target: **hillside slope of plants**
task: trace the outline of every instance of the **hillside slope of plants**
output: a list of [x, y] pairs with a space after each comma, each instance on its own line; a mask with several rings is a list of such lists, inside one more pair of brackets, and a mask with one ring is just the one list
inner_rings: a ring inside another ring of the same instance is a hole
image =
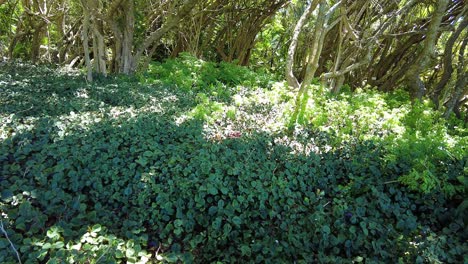
[[412, 105], [404, 91], [386, 94], [370, 90], [329, 94], [319, 85], [313, 85], [304, 110], [300, 113], [298, 126], [292, 134], [287, 124], [294, 104], [294, 92], [270, 75], [227, 63], [206, 62], [182, 53], [180, 58], [150, 65], [146, 73], [134, 76], [95, 77], [92, 84], [87, 83], [81, 73], [27, 64], [5, 64], [0, 66], [0, 210], [1, 214], [0, 263], [71, 263], [228, 263], [232, 262], [305, 263], [467, 263], [466, 176], [468, 172], [468, 132], [462, 121], [445, 120], [425, 102]]

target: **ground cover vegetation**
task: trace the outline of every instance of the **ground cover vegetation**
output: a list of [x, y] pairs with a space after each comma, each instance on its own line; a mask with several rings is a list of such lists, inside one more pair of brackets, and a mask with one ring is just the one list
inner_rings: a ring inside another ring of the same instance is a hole
[[292, 1], [160, 0], [156, 1], [106, 0], [94, 1], [0, 0], [0, 69], [0, 263], [361, 263], [467, 263], [467, 208], [466, 193], [468, 168], [467, 91], [466, 78], [467, 8], [463, 1], [436, 0], [432, 1]]

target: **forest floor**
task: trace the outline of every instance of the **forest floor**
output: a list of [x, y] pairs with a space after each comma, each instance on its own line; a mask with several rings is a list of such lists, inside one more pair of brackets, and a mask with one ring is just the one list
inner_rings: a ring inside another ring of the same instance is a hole
[[190, 262], [203, 263], [244, 262], [357, 262], [460, 263], [467, 260], [466, 210], [467, 128], [458, 120], [440, 121], [440, 115], [425, 104], [412, 106], [405, 93], [383, 94], [373, 90], [358, 90], [337, 95], [328, 94], [319, 84], [312, 87], [310, 101], [293, 133], [286, 127], [296, 94], [270, 74], [254, 72], [234, 65], [209, 63], [186, 57], [152, 65], [148, 72], [134, 76], [95, 77], [93, 84], [87, 83], [80, 72], [24, 64], [0, 65], [0, 177], [2, 233], [0, 237], [0, 263], [14, 263], [19, 258], [25, 263], [125, 263]]

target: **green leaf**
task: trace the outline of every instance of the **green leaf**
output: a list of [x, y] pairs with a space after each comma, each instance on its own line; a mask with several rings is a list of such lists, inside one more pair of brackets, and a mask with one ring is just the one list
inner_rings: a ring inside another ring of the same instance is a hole
[[175, 253], [171, 253], [169, 254], [165, 257], [165, 260], [170, 263], [174, 263], [178, 261], [178, 257]]
[[212, 228], [215, 230], [219, 230], [221, 226], [222, 220], [220, 217], [218, 217], [213, 221], [212, 226]]
[[242, 219], [240, 217], [236, 216], [235, 215], [232, 219], [232, 223], [237, 227], [239, 227], [241, 225], [242, 221]]
[[181, 228], [175, 228], [174, 230], [174, 234], [178, 236], [183, 232], [183, 229]]
[[184, 221], [180, 219], [176, 219], [174, 222], [174, 226], [178, 227], [182, 226], [184, 222], [182, 222]]
[[124, 258], [124, 255], [122, 251], [120, 250], [116, 250], [115, 253], [115, 257], [119, 259], [122, 258]]
[[225, 187], [221, 187], [221, 189], [220, 189], [222, 194], [226, 195], [227, 194], [229, 193], [229, 189]]
[[54, 248], [56, 249], [63, 248], [65, 244], [63, 243], [65, 242], [59, 241], [57, 243], [56, 241], [53, 245], [53, 249]]
[[226, 223], [223, 228], [223, 232], [225, 236], [229, 236], [232, 230], [232, 226], [230, 224]]
[[9, 242], [5, 239], [3, 240], [2, 238], [0, 241], [0, 249], [5, 249], [9, 247], [10, 246]]
[[364, 258], [360, 256], [358, 256], [354, 258], [354, 262], [360, 263], [361, 262], [365, 259]]
[[91, 231], [91, 232], [95, 233], [99, 233], [102, 229], [102, 226], [100, 224], [96, 224], [92, 226]]
[[135, 255], [135, 250], [132, 248], [127, 248], [125, 252], [125, 254], [127, 258], [134, 257]]
[[247, 245], [242, 245], [241, 248], [241, 255], [244, 256], [251, 256], [251, 248]]
[[360, 223], [360, 227], [361, 227], [365, 236], [368, 236], [368, 230], [366, 226], [366, 222], [362, 221]]
[[350, 240], [346, 240], [345, 245], [346, 248], [351, 248], [352, 246], [352, 241]]
[[6, 189], [1, 192], [1, 196], [2, 200], [3, 200], [8, 203], [9, 201], [10, 203], [11, 199], [14, 195], [12, 191], [8, 189]]
[[136, 160], [136, 164], [137, 163], [144, 167], [147, 165], [148, 161], [145, 157], [140, 157], [140, 158]]
[[52, 239], [58, 239], [60, 236], [60, 232], [59, 234], [58, 228], [54, 227], [51, 227], [48, 231], [47, 229], [46, 236]]
[[218, 194], [218, 190], [215, 186], [211, 185], [208, 187], [208, 193], [212, 195], [216, 195]]
[[42, 249], [48, 249], [52, 248], [52, 244], [50, 243], [45, 243], [42, 247]]
[[211, 206], [208, 211], [209, 216], [210, 215], [212, 215], [216, 214], [216, 213], [218, 210], [219, 209], [215, 206]]

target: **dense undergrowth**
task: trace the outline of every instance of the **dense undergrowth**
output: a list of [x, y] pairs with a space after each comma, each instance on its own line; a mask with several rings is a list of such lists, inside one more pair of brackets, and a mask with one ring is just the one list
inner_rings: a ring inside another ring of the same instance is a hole
[[133, 78], [114, 77], [87, 84], [80, 74], [29, 65], [2, 65], [0, 69], [0, 161], [1, 219], [9, 241], [3, 233], [0, 237], [0, 263], [13, 263], [17, 261], [13, 246], [24, 263], [135, 263], [178, 262], [214, 263], [218, 262], [331, 263], [363, 262], [368, 263], [466, 263], [466, 219], [467, 131], [463, 123], [453, 120], [446, 122], [426, 104], [411, 105], [405, 93], [387, 94], [367, 90], [331, 95], [318, 86], [312, 87], [308, 106], [301, 114], [300, 123], [292, 136], [285, 129], [295, 94], [266, 73], [255, 73], [238, 66], [205, 62], [185, 55], [178, 59], [151, 65], [149, 72]]

